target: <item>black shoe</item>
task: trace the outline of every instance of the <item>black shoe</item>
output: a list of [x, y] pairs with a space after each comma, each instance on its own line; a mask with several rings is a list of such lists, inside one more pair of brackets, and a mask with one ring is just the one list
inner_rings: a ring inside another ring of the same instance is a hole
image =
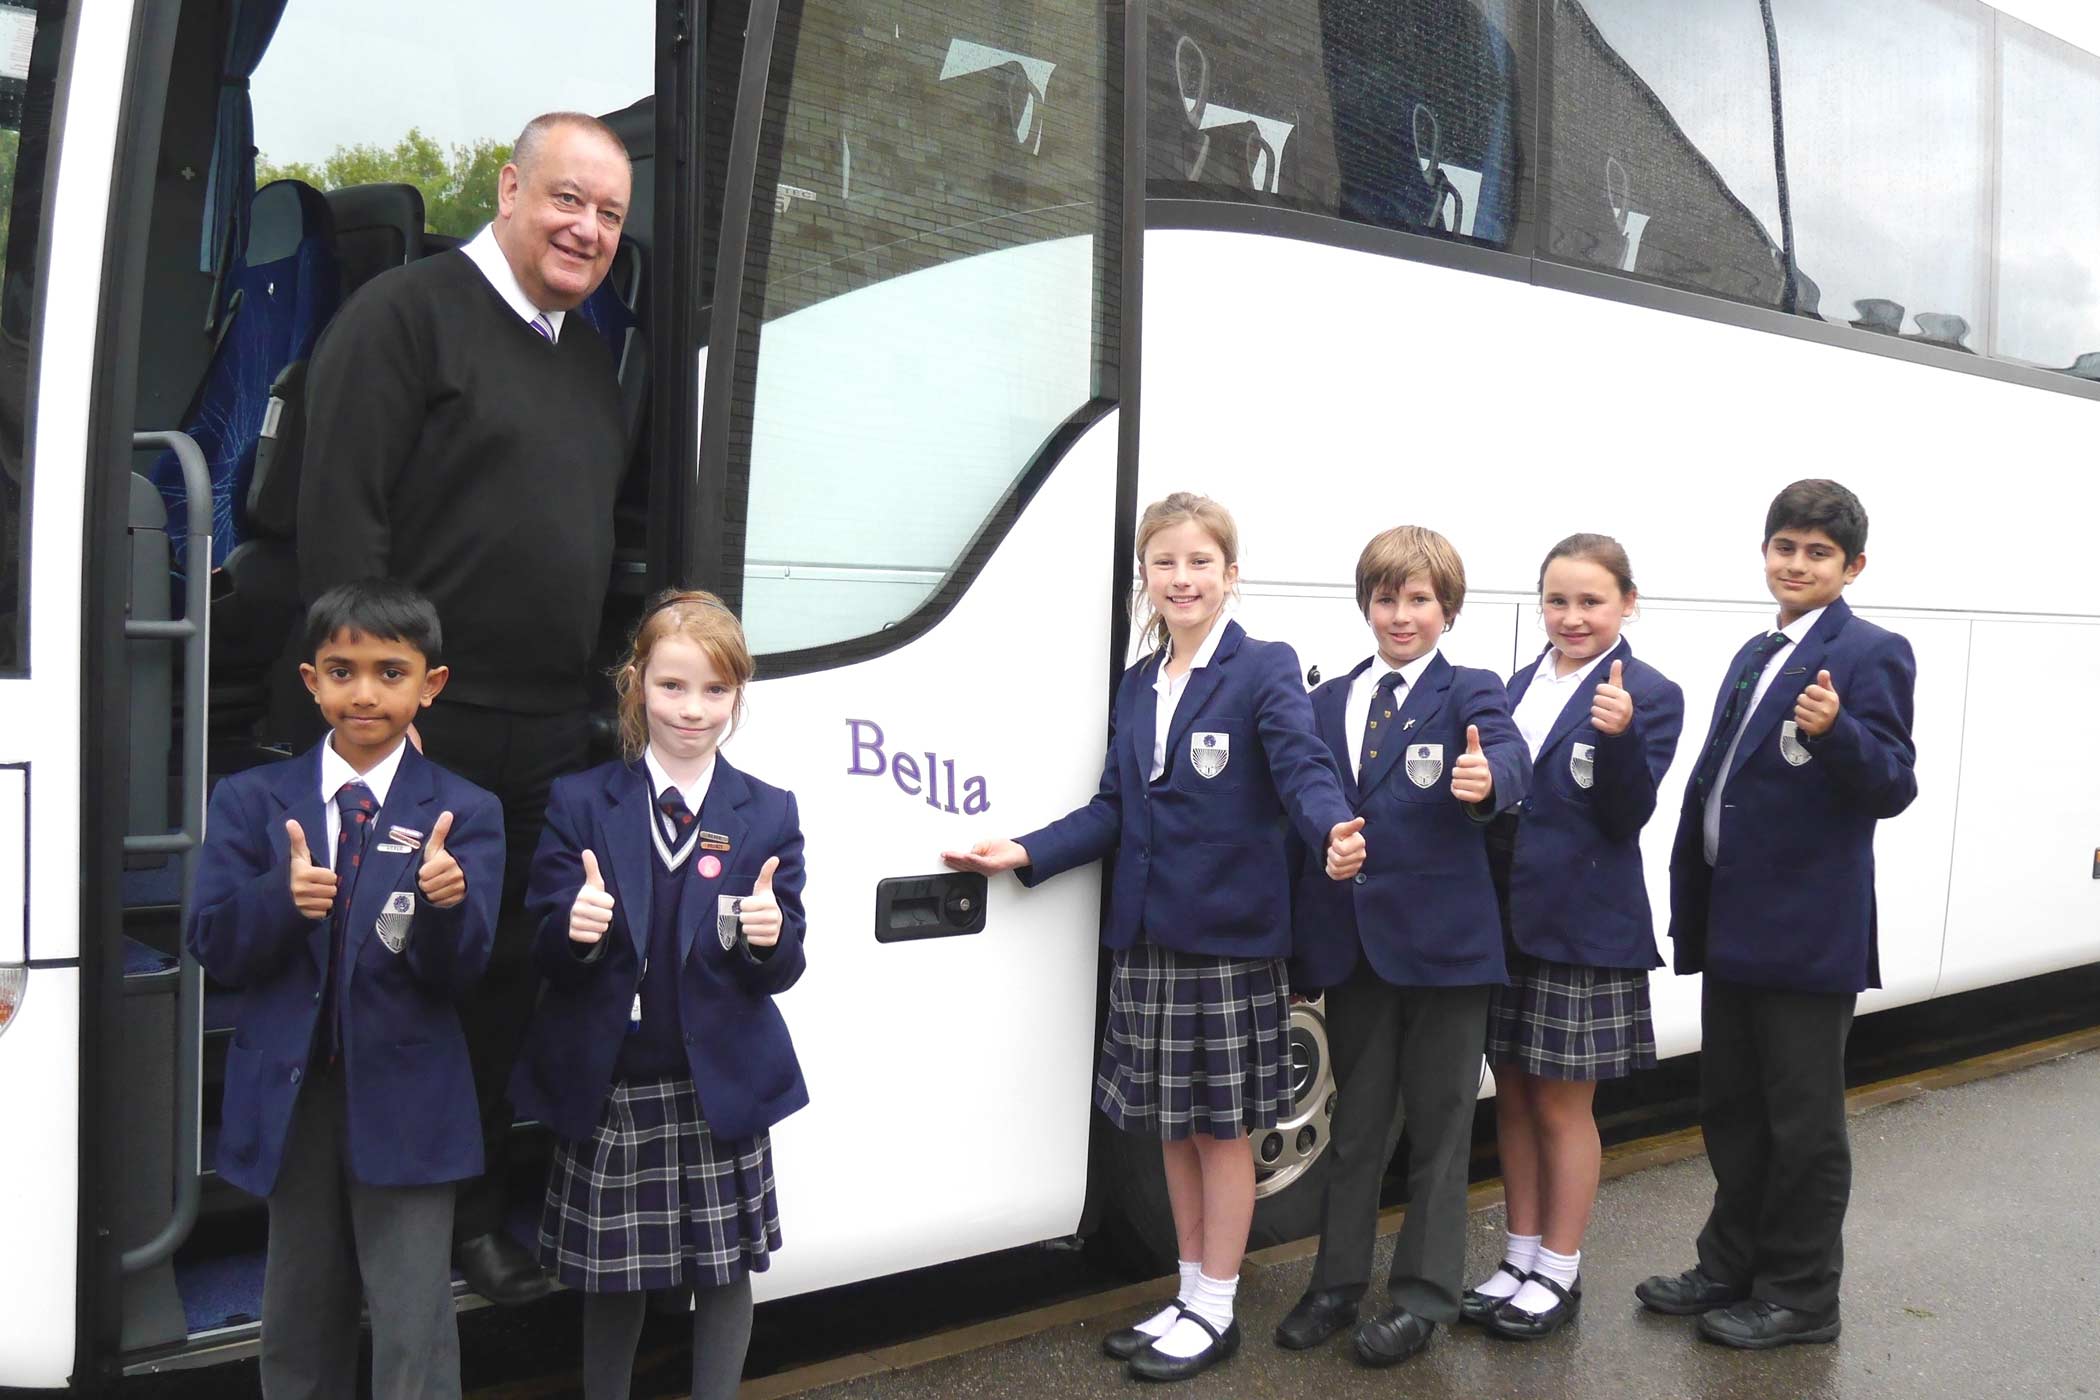
[[1435, 1331], [1435, 1324], [1416, 1315], [1397, 1305], [1384, 1313], [1359, 1325], [1353, 1336], [1358, 1357], [1367, 1365], [1380, 1367], [1393, 1365], [1408, 1359], [1425, 1348]]
[[1695, 1266], [1676, 1276], [1652, 1276], [1636, 1286], [1635, 1293], [1640, 1302], [1651, 1310], [1670, 1315], [1689, 1315], [1707, 1312], [1741, 1301], [1747, 1296], [1743, 1289], [1714, 1280]]
[[[1476, 1289], [1469, 1288], [1461, 1296], [1460, 1321], [1485, 1326], [1491, 1314], [1501, 1307], [1511, 1295], [1497, 1296], [1483, 1294]], [[1505, 1259], [1497, 1264], [1497, 1270], [1515, 1278], [1520, 1285], [1531, 1277]]]
[[1575, 1318], [1579, 1311], [1582, 1293], [1579, 1276], [1571, 1288], [1565, 1289], [1544, 1274], [1533, 1273], [1530, 1279], [1556, 1295], [1558, 1300], [1543, 1313], [1532, 1313], [1515, 1306], [1513, 1299], [1504, 1301], [1485, 1324], [1492, 1335], [1508, 1339], [1531, 1340], [1547, 1336]]
[[1799, 1343], [1827, 1343], [1836, 1341], [1841, 1331], [1840, 1311], [1834, 1303], [1826, 1312], [1814, 1313], [1793, 1309], [1760, 1299], [1746, 1299], [1720, 1310], [1708, 1312], [1699, 1319], [1698, 1330], [1708, 1340], [1733, 1347], [1756, 1350], [1768, 1349]]
[[1233, 1355], [1239, 1347], [1242, 1334], [1238, 1321], [1231, 1322], [1222, 1334], [1185, 1305], [1180, 1315], [1194, 1322], [1212, 1337], [1211, 1345], [1193, 1356], [1185, 1358], [1171, 1357], [1150, 1346], [1129, 1358], [1126, 1364], [1127, 1373], [1133, 1378], [1152, 1381], [1174, 1381], [1192, 1378]]
[[1274, 1340], [1279, 1347], [1292, 1350], [1306, 1350], [1326, 1341], [1345, 1326], [1352, 1326], [1358, 1321], [1359, 1295], [1352, 1290], [1331, 1289], [1307, 1291], [1275, 1329]]
[[[1115, 1360], [1124, 1361], [1147, 1348], [1157, 1339], [1157, 1335], [1143, 1331], [1134, 1325], [1114, 1331], [1104, 1337], [1102, 1347], [1104, 1353]], [[1166, 1306], [1178, 1306], [1178, 1301], [1171, 1301]]]
[[454, 1244], [453, 1261], [471, 1290], [493, 1303], [512, 1307], [533, 1301], [553, 1292], [554, 1285], [522, 1245], [500, 1230]]

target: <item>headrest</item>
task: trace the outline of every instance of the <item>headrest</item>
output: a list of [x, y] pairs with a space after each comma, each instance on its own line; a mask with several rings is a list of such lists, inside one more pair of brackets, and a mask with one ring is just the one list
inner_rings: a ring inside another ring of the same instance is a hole
[[422, 192], [414, 185], [403, 183], [376, 183], [345, 187], [331, 191], [326, 196], [338, 234], [376, 228], [400, 231], [407, 246], [407, 256], [412, 259], [418, 251], [425, 224], [425, 207]]
[[292, 256], [307, 237], [317, 234], [332, 239], [333, 222], [328, 201], [311, 186], [296, 180], [277, 180], [258, 189], [252, 203], [245, 261], [250, 268]]

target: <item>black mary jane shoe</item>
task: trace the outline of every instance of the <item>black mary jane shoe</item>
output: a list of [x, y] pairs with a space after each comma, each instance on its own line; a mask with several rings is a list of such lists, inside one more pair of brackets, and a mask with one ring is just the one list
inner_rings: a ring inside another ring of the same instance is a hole
[[[1514, 1295], [1493, 1296], [1482, 1293], [1476, 1289], [1468, 1288], [1462, 1295], [1460, 1305], [1460, 1321], [1481, 1326], [1488, 1325], [1490, 1316]], [[1498, 1263], [1497, 1270], [1515, 1278], [1520, 1286], [1531, 1277], [1506, 1259]]]
[[[1105, 1355], [1119, 1361], [1127, 1361], [1133, 1356], [1149, 1347], [1157, 1339], [1157, 1335], [1143, 1331], [1136, 1325], [1112, 1331], [1103, 1338], [1102, 1349]], [[1179, 1306], [1177, 1300], [1165, 1306]]]
[[1543, 1312], [1533, 1313], [1515, 1306], [1513, 1300], [1505, 1300], [1485, 1323], [1491, 1335], [1511, 1340], [1533, 1340], [1545, 1337], [1575, 1319], [1579, 1312], [1582, 1293], [1579, 1276], [1571, 1288], [1565, 1288], [1541, 1273], [1533, 1273], [1530, 1279], [1556, 1295], [1557, 1301]]
[[1190, 1320], [1211, 1336], [1213, 1342], [1201, 1352], [1186, 1358], [1170, 1357], [1151, 1345], [1130, 1357], [1126, 1364], [1127, 1373], [1134, 1379], [1163, 1382], [1189, 1379], [1224, 1361], [1236, 1352], [1240, 1344], [1242, 1333], [1237, 1320], [1228, 1325], [1222, 1334], [1192, 1310], [1184, 1306], [1180, 1308], [1181, 1316]]

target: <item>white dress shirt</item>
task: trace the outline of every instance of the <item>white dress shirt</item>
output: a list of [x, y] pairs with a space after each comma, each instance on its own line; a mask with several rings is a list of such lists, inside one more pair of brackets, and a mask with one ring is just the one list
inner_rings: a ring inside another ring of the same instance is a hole
[[[683, 864], [700, 835], [699, 816], [716, 767], [716, 754], [710, 754], [702, 771], [690, 784], [680, 785], [673, 782], [651, 746], [645, 750], [645, 765], [651, 785], [650, 827], [654, 848], [667, 867], [674, 870]], [[693, 825], [675, 846], [665, 839], [665, 824], [656, 805], [665, 791], [676, 789], [694, 818]]]
[[398, 770], [407, 741], [405, 734], [389, 754], [361, 776], [335, 751], [332, 734], [322, 749], [319, 789], [324, 811], [325, 831], [325, 847], [316, 851], [309, 840], [309, 848], [315, 858], [314, 863], [332, 868], [340, 835], [341, 817], [334, 800], [341, 788], [350, 783], [361, 781], [370, 791], [376, 804], [383, 807], [392, 782]]
[[1373, 696], [1385, 675], [1398, 673], [1402, 681], [1394, 690], [1393, 710], [1396, 717], [1407, 693], [1419, 680], [1439, 652], [1435, 647], [1397, 669], [1387, 664], [1381, 655], [1374, 655], [1370, 663], [1351, 683], [1345, 702], [1343, 722], [1347, 738], [1352, 772], [1361, 775], [1363, 742]]
[[[1748, 704], [1745, 708], [1707, 799], [1703, 813], [1703, 844], [1706, 862], [1712, 866], [1717, 860], [1724, 789], [1745, 729], [1795, 649], [1819, 620], [1825, 610], [1819, 607], [1779, 630], [1788, 639], [1767, 661]], [[1733, 684], [1733, 675], [1726, 683]]]
[[1192, 673], [1210, 664], [1228, 621], [1225, 609], [1221, 608], [1209, 631], [1193, 656], [1189, 669], [1177, 678], [1168, 676], [1168, 664], [1172, 656], [1171, 636], [1162, 654], [1160, 666], [1155, 678], [1155, 739], [1149, 781], [1158, 781], [1165, 771], [1167, 759], [1167, 741], [1173, 717]]
[[562, 310], [545, 310], [534, 305], [524, 292], [494, 235], [492, 223], [460, 248], [503, 299], [527, 324], [544, 315], [552, 330], [551, 340], [558, 342], [566, 312]]
[[1618, 651], [1624, 641], [1615, 641], [1613, 647], [1565, 676], [1556, 674], [1560, 651], [1550, 647], [1540, 661], [1530, 685], [1513, 711], [1513, 719], [1527, 747], [1532, 761], [1536, 762], [1539, 751], [1571, 697], [1597, 667]]

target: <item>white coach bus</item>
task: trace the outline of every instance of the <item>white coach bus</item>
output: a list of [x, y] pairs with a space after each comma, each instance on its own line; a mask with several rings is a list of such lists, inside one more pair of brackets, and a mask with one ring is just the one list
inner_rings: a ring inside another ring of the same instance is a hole
[[[775, 1135], [792, 1244], [759, 1285], [775, 1298], [1098, 1227], [1145, 1239], [1165, 1210], [1156, 1180], [1088, 1108], [1101, 983], [1095, 874], [1028, 891], [939, 872], [943, 846], [1036, 825], [1093, 790], [1113, 677], [1127, 657], [1131, 530], [1142, 503], [1176, 488], [1218, 496], [1243, 524], [1243, 617], [1332, 676], [1367, 650], [1348, 575], [1364, 537], [1403, 520], [1436, 526], [1466, 554], [1473, 591], [1448, 653], [1508, 673], [1542, 646], [1531, 588], [1545, 547], [1578, 528], [1619, 536], [1645, 590], [1633, 644], [1688, 689], [1689, 731], [1646, 848], [1659, 906], [1672, 813], [1720, 667], [1769, 610], [1755, 562], [1763, 504], [1789, 479], [1837, 476], [1872, 512], [1871, 566], [1849, 596], [1916, 645], [1920, 800], [1880, 836], [1883, 1008], [2100, 960], [2100, 594], [2091, 577], [2100, 401], [2100, 13], [2073, 0], [1003, 0], [458, 0], [0, 0], [0, 1113], [0, 1386], [58, 1388], [252, 1349], [261, 1276], [256, 1209], [212, 1172], [220, 1068], [234, 1000], [178, 958], [183, 871], [213, 779], [280, 754], [299, 728], [284, 645], [294, 619], [300, 366], [337, 305], [384, 268], [449, 250], [481, 220], [500, 145], [540, 109], [601, 112], [630, 143], [637, 183], [626, 248], [586, 316], [617, 351], [632, 448], [606, 649], [666, 583], [716, 587], [743, 613], [761, 668], [735, 759], [800, 794], [810, 852], [811, 971], [785, 1002], [814, 1100]], [[1266, 1238], [1306, 1227], [1331, 1090], [1316, 1006], [1294, 1023], [1295, 1117], [1257, 1142]], [[1657, 974], [1658, 1032], [1666, 1055], [1697, 1048], [1696, 985]], [[529, 1201], [535, 1132], [523, 1126], [515, 1165]]]

